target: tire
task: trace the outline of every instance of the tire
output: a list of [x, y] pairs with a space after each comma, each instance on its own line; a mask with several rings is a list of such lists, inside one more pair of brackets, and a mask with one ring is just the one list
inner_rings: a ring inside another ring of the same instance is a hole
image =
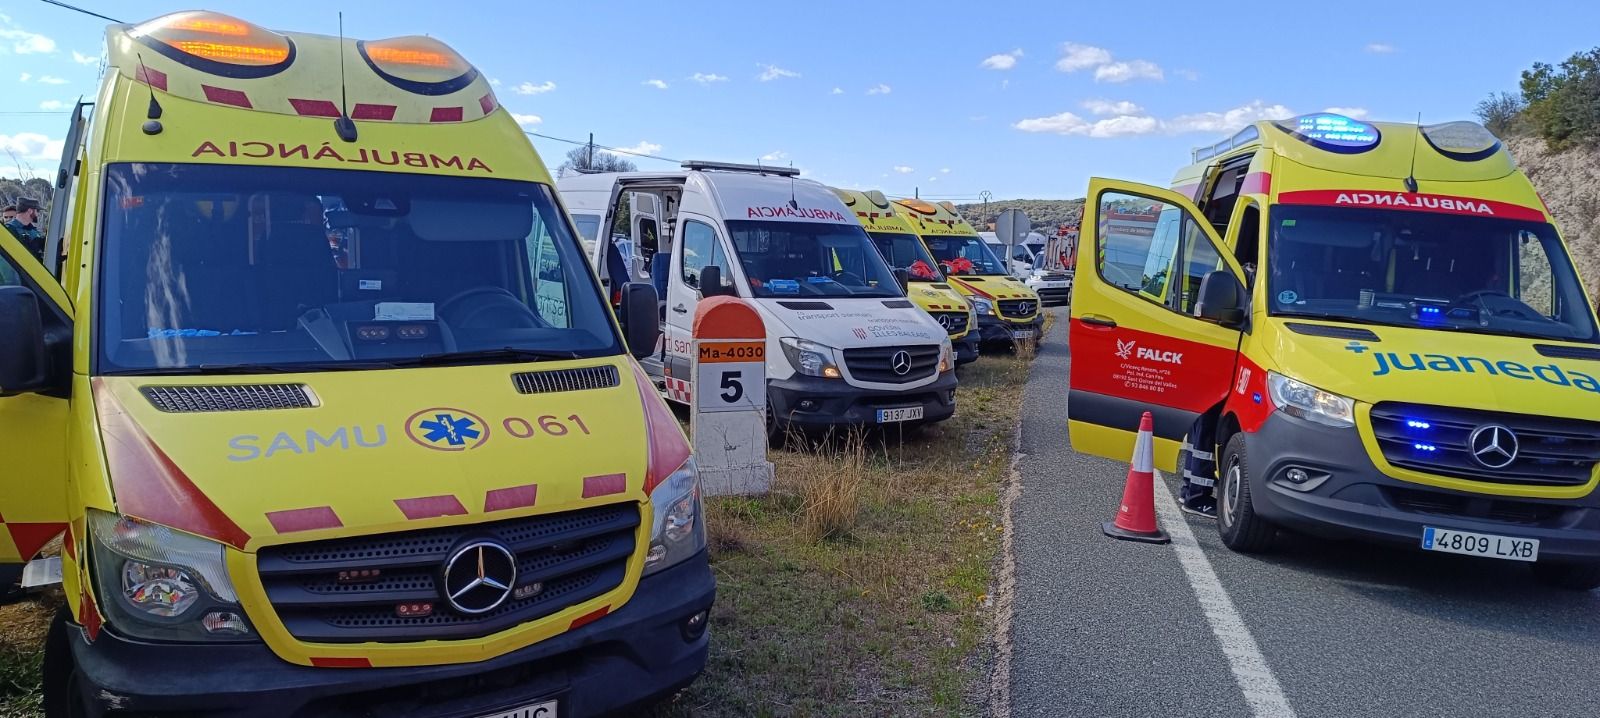
[[1547, 562], [1541, 561], [1533, 563], [1531, 568], [1536, 579], [1542, 583], [1557, 588], [1576, 591], [1590, 591], [1600, 588], [1600, 563], [1591, 563]]
[[1236, 432], [1230, 439], [1224, 450], [1217, 487], [1217, 523], [1221, 540], [1231, 550], [1242, 553], [1257, 553], [1269, 550], [1274, 542], [1276, 531], [1275, 527], [1255, 513], [1250, 490], [1250, 475], [1244, 435]]
[[67, 609], [61, 608], [57, 612], [47, 635], [42, 667], [43, 679], [43, 705], [45, 718], [77, 718], [90, 714], [79, 687], [75, 665], [71, 652], [69, 615]]

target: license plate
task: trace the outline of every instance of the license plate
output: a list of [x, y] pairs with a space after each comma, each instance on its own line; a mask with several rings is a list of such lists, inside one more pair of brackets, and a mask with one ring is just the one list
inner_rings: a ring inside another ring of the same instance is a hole
[[1016, 330], [1012, 330], [1011, 335], [1014, 340], [1028, 340], [1034, 338], [1035, 334], [1034, 330], [1030, 329], [1018, 329]]
[[479, 718], [557, 718], [557, 701], [552, 700], [539, 703], [527, 705], [511, 710], [483, 716]]
[[1425, 550], [1528, 562], [1538, 561], [1539, 539], [1527, 539], [1430, 527], [1424, 527], [1421, 546]]
[[1041, 287], [1048, 289], [1064, 288], [1068, 286], [1067, 282], [1061, 281], [1042, 282]]
[[876, 411], [876, 423], [895, 423], [922, 419], [924, 415], [924, 408], [920, 406], [890, 409], [881, 409]]

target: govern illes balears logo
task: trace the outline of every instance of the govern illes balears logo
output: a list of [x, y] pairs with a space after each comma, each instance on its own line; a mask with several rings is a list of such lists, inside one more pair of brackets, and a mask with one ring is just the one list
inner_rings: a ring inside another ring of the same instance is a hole
[[[1386, 376], [1398, 373], [1418, 372], [1462, 373], [1476, 375], [1499, 376], [1526, 381], [1541, 381], [1552, 385], [1572, 388], [1600, 395], [1600, 381], [1590, 374], [1551, 363], [1532, 366], [1509, 360], [1497, 360], [1475, 356], [1386, 352], [1372, 351], [1370, 355], [1375, 361], [1372, 376]], [[1372, 348], [1359, 342], [1352, 342], [1344, 348], [1356, 354], [1367, 354]]]

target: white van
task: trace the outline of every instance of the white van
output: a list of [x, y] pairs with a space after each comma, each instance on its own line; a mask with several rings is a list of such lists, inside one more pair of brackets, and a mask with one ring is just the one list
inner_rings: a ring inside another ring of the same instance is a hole
[[[663, 346], [642, 362], [668, 400], [688, 404], [695, 390], [690, 370], [695, 304], [705, 297], [731, 294], [752, 301], [766, 326], [769, 415], [779, 419], [768, 426], [775, 433], [786, 424], [808, 427], [936, 422], [954, 415], [956, 382], [952, 349], [944, 328], [905, 298], [903, 278], [892, 272], [852, 213], [828, 187], [799, 178], [795, 169], [687, 161], [682, 171], [574, 175], [557, 180], [562, 200], [577, 225], [596, 227], [592, 259], [610, 295], [625, 281], [651, 281], [663, 298]], [[626, 226], [626, 247], [613, 230]], [[628, 220], [618, 223], [618, 213], [626, 211]]]

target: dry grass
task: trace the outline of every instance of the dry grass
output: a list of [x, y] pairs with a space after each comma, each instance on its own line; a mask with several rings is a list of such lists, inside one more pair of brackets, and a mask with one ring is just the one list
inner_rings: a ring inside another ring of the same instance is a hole
[[799, 488], [801, 525], [808, 537], [815, 541], [838, 538], [846, 535], [855, 527], [860, 508], [862, 490], [868, 478], [867, 439], [862, 431], [851, 431], [845, 437], [816, 443], [802, 450], [823, 470], [804, 481]]
[[17, 603], [0, 606], [0, 716], [36, 716], [42, 714], [41, 697], [41, 672], [44, 640], [51, 620], [61, 600], [58, 590], [34, 596]]

